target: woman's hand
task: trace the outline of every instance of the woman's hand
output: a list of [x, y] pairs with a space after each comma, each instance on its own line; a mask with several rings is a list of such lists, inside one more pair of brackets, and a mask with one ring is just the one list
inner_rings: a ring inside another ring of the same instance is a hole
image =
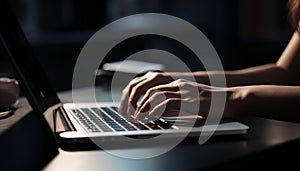
[[[123, 91], [119, 112], [125, 115], [133, 115], [136, 119], [140, 119], [144, 117], [157, 118], [157, 117], [178, 115], [180, 112], [184, 115], [198, 115], [207, 116], [211, 105], [211, 93], [222, 93], [226, 96], [227, 100], [223, 117], [233, 117], [238, 113], [242, 103], [243, 88], [239, 87], [227, 88], [214, 87], [182, 79], [174, 81], [174, 76], [169, 73], [158, 73], [150, 72], [142, 77], [136, 78], [129, 83], [129, 84]], [[143, 94], [145, 94], [140, 103], [137, 106], [137, 102]]]
[[[238, 113], [240, 108], [242, 104], [241, 92], [242, 88], [226, 88], [214, 87], [201, 84], [186, 80], [180, 79], [167, 84], [160, 85], [153, 87], [148, 90], [136, 109], [136, 112], [134, 116], [136, 119], [140, 120], [146, 117], [156, 119], [160, 117], [170, 116], [187, 115], [200, 115], [204, 117], [208, 115], [210, 109], [211, 103], [225, 103], [226, 101], [223, 117], [234, 117]], [[213, 99], [217, 101], [212, 101], [212, 93], [223, 94], [227, 101], [220, 99]]]
[[135, 109], [137, 106], [137, 102], [142, 95], [149, 89], [155, 86], [172, 82], [173, 80], [172, 76], [168, 73], [150, 72], [141, 77], [138, 77], [132, 80], [123, 91], [122, 94], [121, 103], [119, 108], [119, 112], [122, 114], [127, 115], [127, 114], [132, 115], [135, 113]]

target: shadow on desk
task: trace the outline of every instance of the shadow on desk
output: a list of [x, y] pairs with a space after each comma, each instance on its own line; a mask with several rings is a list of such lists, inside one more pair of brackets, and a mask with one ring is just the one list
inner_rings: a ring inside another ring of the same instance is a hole
[[19, 121], [3, 133], [0, 138], [0, 170], [39, 170], [43, 168], [58, 152], [56, 144], [50, 137], [46, 127], [42, 125], [37, 116], [32, 111]]

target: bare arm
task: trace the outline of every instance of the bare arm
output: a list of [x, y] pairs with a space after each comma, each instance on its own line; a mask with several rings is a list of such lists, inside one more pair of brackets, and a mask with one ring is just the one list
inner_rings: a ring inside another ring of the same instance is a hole
[[[223, 112], [223, 117], [230, 118], [246, 115], [254, 115], [263, 117], [298, 122], [300, 121], [300, 109], [299, 105], [300, 99], [300, 86], [289, 86], [267, 85], [263, 85], [245, 86], [225, 88], [212, 87], [186, 80], [178, 80], [171, 83], [153, 87], [147, 91], [137, 109], [137, 113], [134, 115], [138, 118], [143, 118], [145, 115], [152, 118], [158, 115], [159, 117], [177, 115], [180, 113], [184, 115], [193, 115], [198, 114], [204, 117], [208, 115], [212, 101], [211, 94], [214, 93], [227, 93], [227, 99], [225, 105], [225, 109]], [[181, 98], [183, 97], [189, 97], [187, 98]]]
[[[280, 58], [276, 63], [258, 66], [244, 69], [240, 70], [230, 71], [225, 71], [225, 75], [227, 83], [227, 86], [234, 86], [257, 85], [300, 85], [299, 73], [300, 75], [300, 41], [299, 34], [295, 33], [289, 43], [285, 50], [282, 54]], [[187, 73], [170, 73], [171, 75], [179, 78], [183, 78], [188, 80], [192, 80], [191, 77], [195, 76], [197, 82], [204, 84], [209, 84], [209, 79], [208, 74], [212, 77], [218, 78], [218, 77], [222, 76], [223, 72], [217, 71], [211, 71], [207, 72], [199, 71], [201, 72]]]
[[[236, 111], [238, 115], [253, 115], [270, 118], [298, 122], [300, 121], [300, 109], [299, 105], [300, 99], [300, 86], [284, 86], [262, 85], [256, 86], [245, 86], [233, 88], [235, 89], [233, 94], [229, 100], [227, 105], [230, 109], [233, 106], [230, 106], [232, 102], [239, 101], [240, 106], [239, 107], [240, 110]], [[228, 112], [229, 116], [233, 114]]]
[[[300, 40], [299, 35], [295, 33], [287, 47], [281, 56], [277, 63], [265, 65], [234, 71], [226, 71], [225, 74], [228, 86], [233, 88], [237, 86], [242, 88], [233, 90], [239, 90], [236, 92], [243, 92], [243, 93], [239, 101], [249, 103], [249, 106], [254, 105], [256, 101], [249, 101], [244, 99], [244, 97], [252, 97], [247, 95], [249, 93], [253, 90], [255, 90], [253, 94], [258, 94], [263, 93], [263, 96], [256, 96], [259, 97], [265, 97], [265, 101], [274, 100], [274, 104], [269, 103], [261, 106], [261, 110], [271, 114], [279, 110], [274, 110], [270, 108], [276, 105], [280, 106], [281, 101], [275, 101], [276, 99], [285, 98], [291, 102], [285, 103], [286, 107], [283, 109], [291, 109], [296, 110], [297, 105], [292, 105], [296, 102], [292, 100], [300, 97], [300, 94], [296, 94], [292, 96], [293, 90], [299, 87], [290, 87], [270, 86], [272, 91], [263, 92], [263, 90], [267, 90], [268, 88], [257, 87], [257, 91], [255, 85], [300, 85], [300, 79], [298, 79], [300, 72], [300, 61]], [[135, 109], [137, 106], [136, 104], [141, 95], [145, 93], [149, 89], [159, 85], [167, 84], [177, 79], [182, 79], [191, 80], [195, 76], [197, 82], [203, 84], [209, 85], [209, 75], [213, 77], [219, 77], [224, 72], [216, 71], [210, 72], [179, 73], [149, 73], [142, 77], [132, 80], [128, 86], [123, 91], [123, 95], [121, 100], [120, 111], [122, 113], [126, 113], [133, 114]], [[273, 95], [275, 99], [271, 99]], [[279, 92], [273, 92], [275, 91], [281, 91]]]
[[[266, 64], [268, 65], [263, 65], [245, 69], [232, 71], [225, 71], [224, 73], [219, 71], [214, 71], [204, 72], [202, 71], [198, 72], [194, 72], [194, 76], [195, 76], [197, 82], [204, 84], [210, 85], [209, 78], [209, 76], [218, 79], [218, 77], [220, 77], [224, 74], [225, 74], [226, 82], [227, 82], [227, 86], [231, 87], [236, 86], [257, 85], [269, 84], [278, 85], [289, 85], [293, 83], [288, 79], [286, 71], [279, 67], [275, 64]], [[183, 78], [190, 80], [192, 79], [190, 78], [193, 74], [185, 74]], [[219, 85], [215, 85], [213, 86], [217, 86]]]
[[289, 79], [290, 82], [295, 84], [300, 85], [300, 81], [299, 77], [300, 73], [300, 40], [299, 33], [295, 33], [290, 41], [290, 42], [278, 61], [277, 61], [276, 65], [280, 68], [285, 71], [287, 77], [285, 78]]

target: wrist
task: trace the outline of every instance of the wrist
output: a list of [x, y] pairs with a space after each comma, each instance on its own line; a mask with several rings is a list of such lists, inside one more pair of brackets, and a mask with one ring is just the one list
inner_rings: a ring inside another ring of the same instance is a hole
[[238, 87], [232, 87], [226, 88], [227, 90], [227, 96], [226, 109], [231, 109], [224, 113], [228, 113], [229, 117], [234, 117], [241, 116], [247, 114], [247, 108], [248, 110], [251, 103], [251, 97], [252, 92], [250, 87], [246, 86], [242, 86]]

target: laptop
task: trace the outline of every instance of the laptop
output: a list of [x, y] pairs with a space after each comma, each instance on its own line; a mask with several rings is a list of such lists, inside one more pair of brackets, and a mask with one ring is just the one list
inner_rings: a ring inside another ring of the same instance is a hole
[[188, 128], [184, 126], [175, 125], [169, 120], [159, 119], [148, 123], [138, 122], [131, 122], [117, 112], [119, 110], [111, 102], [103, 103], [92, 103], [72, 104], [74, 103], [63, 104], [59, 99], [56, 92], [52, 89], [45, 73], [39, 61], [34, 57], [32, 49], [23, 32], [16, 18], [5, 1], [0, 1], [0, 40], [1, 54], [8, 57], [15, 71], [16, 78], [19, 80], [20, 86], [33, 109], [35, 113], [39, 115], [42, 122], [46, 123], [53, 133], [62, 148], [73, 149], [95, 146], [95, 141], [90, 141], [94, 139], [98, 141], [109, 143], [123, 141], [125, 136], [127, 139], [144, 138], [144, 139], [166, 134], [170, 137], [178, 137], [181, 135], [198, 136], [205, 133], [210, 134], [214, 130], [214, 135], [235, 134], [246, 134], [249, 127], [239, 122], [233, 121], [229, 121], [221, 122], [215, 130], [211, 127], [196, 126], [192, 128]]

